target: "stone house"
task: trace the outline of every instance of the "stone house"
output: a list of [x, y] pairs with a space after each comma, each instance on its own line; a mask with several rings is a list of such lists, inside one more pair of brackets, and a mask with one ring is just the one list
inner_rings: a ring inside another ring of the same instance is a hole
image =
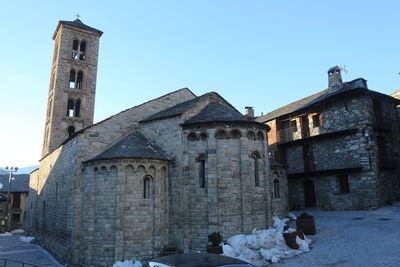
[[[9, 175], [0, 175], [0, 184], [2, 185], [0, 189], [0, 221], [1, 223], [0, 228], [4, 231], [9, 231], [15, 229], [24, 229], [27, 213], [28, 196], [29, 188], [29, 175], [25, 174], [13, 174], [13, 179], [9, 185]], [[10, 192], [9, 196], [8, 209], [6, 208], [7, 204], [7, 199], [8, 187]], [[7, 210], [9, 215], [7, 218]]]
[[[268, 155], [267, 134], [269, 126], [255, 121], [253, 117], [243, 115], [214, 91], [198, 97], [185, 87], [121, 112], [93, 125], [94, 100], [99, 42], [102, 32], [76, 21], [60, 21], [54, 34], [55, 50], [51, 74], [42, 157], [39, 169], [31, 173], [28, 217], [27, 228], [50, 252], [63, 262], [75, 266], [111, 266], [116, 260], [131, 259], [148, 259], [156, 256], [165, 246], [174, 246], [188, 252], [205, 250], [209, 233], [219, 231], [226, 238], [239, 233], [249, 233], [254, 228], [265, 228], [271, 225], [272, 215], [285, 215], [287, 211], [285, 170], [278, 166], [271, 172]], [[279, 192], [273, 196], [272, 175], [281, 182], [274, 188]]]
[[340, 68], [334, 67], [328, 71], [329, 88], [299, 100], [273, 111], [256, 119], [259, 122], [267, 124], [272, 129], [268, 134], [269, 152], [272, 159], [286, 165], [288, 174], [289, 194], [289, 201], [291, 209], [300, 209], [306, 207], [316, 207], [326, 210], [374, 209], [385, 205], [399, 199], [400, 190], [399, 183], [399, 170], [400, 162], [398, 117], [396, 107], [400, 101], [390, 96], [368, 89], [366, 80], [361, 78], [348, 82], [342, 82]]

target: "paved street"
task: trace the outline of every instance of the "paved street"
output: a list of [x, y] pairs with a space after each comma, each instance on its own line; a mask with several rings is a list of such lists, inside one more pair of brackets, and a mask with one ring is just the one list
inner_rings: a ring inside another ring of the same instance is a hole
[[[27, 263], [35, 265], [53, 267], [57, 267], [62, 266], [46, 251], [39, 246], [34, 244], [28, 243], [23, 242], [19, 240], [19, 235], [16, 236], [4, 237], [0, 237], [0, 266], [4, 266], [5, 260], [3, 259], [7, 259], [7, 267], [21, 267], [21, 264], [10, 260]], [[31, 265], [24, 265], [27, 267], [31, 267]]]
[[[371, 211], [339, 211], [325, 212], [313, 210], [306, 211], [315, 216], [317, 231], [316, 236], [309, 236], [313, 241], [312, 247], [311, 251], [272, 265], [277, 267], [320, 266], [383, 266], [387, 267], [392, 266], [400, 267], [400, 203], [395, 203], [394, 205]], [[293, 212], [298, 216], [301, 212]]]

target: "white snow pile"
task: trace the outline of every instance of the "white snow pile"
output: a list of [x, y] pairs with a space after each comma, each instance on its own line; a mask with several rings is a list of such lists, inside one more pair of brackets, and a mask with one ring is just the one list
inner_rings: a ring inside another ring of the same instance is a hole
[[[275, 263], [284, 258], [288, 258], [310, 250], [309, 245], [312, 241], [306, 237], [304, 241], [297, 236], [296, 241], [300, 248], [297, 250], [290, 249], [286, 244], [283, 235], [285, 223], [290, 220], [286, 218], [282, 220], [275, 216], [273, 218], [274, 226], [266, 230], [253, 230], [252, 234], [248, 235], [241, 234], [232, 237], [228, 239], [228, 245], [223, 245], [223, 253], [224, 255], [240, 259], [248, 262], [256, 266], [263, 266], [271, 262]], [[292, 232], [296, 229], [289, 228], [286, 232]]]
[[114, 263], [112, 267], [143, 267], [141, 263], [138, 261], [132, 262], [134, 261], [128, 260], [126, 260], [122, 262], [120, 261], [116, 261], [118, 262]]
[[16, 229], [10, 232], [13, 234], [23, 234], [25, 231], [21, 229]]
[[12, 236], [12, 233], [6, 232], [4, 233], [0, 233], [0, 237], [5, 237]]
[[25, 236], [20, 236], [19, 239], [24, 242], [29, 243], [35, 239], [35, 237]]

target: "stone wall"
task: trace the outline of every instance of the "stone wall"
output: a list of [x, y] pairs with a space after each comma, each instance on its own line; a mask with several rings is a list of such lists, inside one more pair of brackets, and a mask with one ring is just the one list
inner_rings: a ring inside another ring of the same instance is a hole
[[[81, 261], [84, 266], [94, 265], [107, 267], [111, 265], [117, 260], [128, 259], [132, 260], [153, 258], [168, 242], [168, 231], [167, 224], [168, 220], [167, 197], [168, 193], [167, 162], [156, 160], [114, 160], [110, 161], [92, 162], [85, 168], [84, 177], [85, 186], [83, 191], [81, 247]], [[144, 177], [151, 177], [151, 185], [154, 191], [148, 196], [144, 197]]]
[[272, 199], [271, 197], [272, 207], [272, 215], [282, 218], [287, 216], [289, 210], [288, 191], [288, 184], [286, 168], [282, 166], [276, 165], [270, 167], [271, 187], [271, 193]]

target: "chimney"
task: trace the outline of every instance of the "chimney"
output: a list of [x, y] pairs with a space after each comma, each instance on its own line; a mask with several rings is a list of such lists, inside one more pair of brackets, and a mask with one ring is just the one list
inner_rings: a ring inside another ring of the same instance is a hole
[[254, 111], [253, 107], [247, 106], [245, 108], [246, 112], [245, 110], [245, 115], [249, 117], [250, 118], [254, 118]]
[[338, 66], [334, 66], [336, 67], [333, 67], [328, 70], [328, 83], [329, 89], [338, 89], [342, 84], [341, 70], [340, 69]]

